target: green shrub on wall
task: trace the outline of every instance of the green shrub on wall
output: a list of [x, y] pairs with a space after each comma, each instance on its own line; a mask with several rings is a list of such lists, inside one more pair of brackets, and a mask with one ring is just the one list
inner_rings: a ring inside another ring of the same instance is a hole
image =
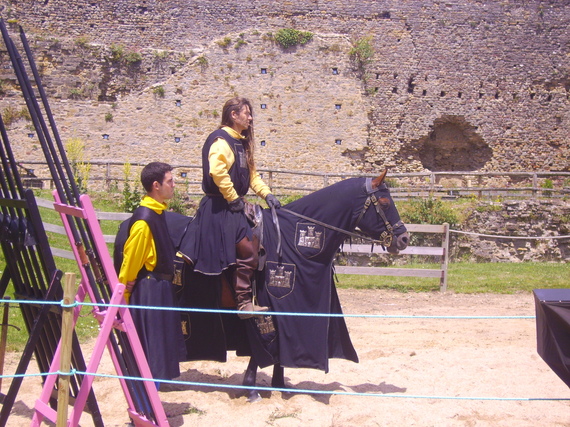
[[431, 197], [426, 199], [410, 199], [409, 201], [402, 203], [402, 207], [400, 209], [401, 218], [405, 223], [416, 224], [439, 224], [448, 223], [452, 227], [458, 223], [458, 216], [451, 207], [440, 200]]
[[356, 68], [361, 72], [363, 72], [367, 64], [370, 63], [374, 55], [374, 49], [372, 43], [373, 36], [366, 36], [368, 37], [363, 37], [353, 42], [353, 46], [349, 52], [350, 57], [354, 63]]
[[297, 30], [295, 29], [287, 28], [278, 30], [275, 34], [274, 39], [280, 46], [286, 49], [287, 48], [298, 45], [303, 45], [307, 43], [312, 40], [313, 36], [311, 32]]

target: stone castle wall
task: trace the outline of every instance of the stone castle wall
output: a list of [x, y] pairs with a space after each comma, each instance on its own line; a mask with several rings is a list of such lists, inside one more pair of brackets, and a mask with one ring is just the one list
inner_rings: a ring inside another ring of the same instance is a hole
[[[91, 160], [141, 161], [160, 160], [183, 164], [199, 164], [199, 149], [206, 135], [217, 125], [223, 102], [233, 95], [248, 96], [255, 106], [258, 167], [345, 173], [370, 172], [386, 166], [401, 172], [433, 170], [570, 170], [568, 141], [570, 133], [570, 2], [566, 1], [372, 1], [346, 2], [331, 0], [272, 2], [255, 1], [239, 4], [215, 1], [9, 1], [1, 0], [2, 18], [23, 27], [33, 46], [63, 139], [78, 138], [86, 143], [86, 156]], [[11, 138], [17, 142], [19, 157], [42, 157], [37, 144], [29, 136], [29, 123], [22, 119], [10, 126]], [[275, 44], [270, 35], [283, 28], [295, 28], [316, 34], [310, 43], [285, 50]], [[19, 102], [5, 53], [0, 52], [4, 98], [0, 102], [1, 106]], [[356, 40], [368, 37], [375, 52], [369, 63], [359, 70], [350, 54]], [[128, 53], [139, 53], [141, 61], [128, 62]], [[124, 48], [121, 58], [117, 54], [117, 46]]]

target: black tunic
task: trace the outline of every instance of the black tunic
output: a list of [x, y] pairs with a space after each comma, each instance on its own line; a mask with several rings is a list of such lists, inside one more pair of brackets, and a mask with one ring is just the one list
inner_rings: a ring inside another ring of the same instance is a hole
[[224, 199], [209, 173], [208, 155], [212, 144], [219, 138], [224, 138], [234, 153], [235, 161], [228, 171], [235, 189], [240, 197], [246, 194], [250, 185], [250, 172], [247, 164], [244, 147], [240, 141], [231, 137], [225, 130], [219, 129], [209, 135], [204, 145], [202, 153], [203, 171], [203, 177], [202, 188], [206, 194], [201, 201], [195, 217], [189, 227], [187, 236], [180, 250], [192, 260], [195, 271], [208, 275], [218, 275], [227, 268], [236, 263], [236, 252], [235, 245], [245, 237], [252, 238], [252, 231], [243, 212], [232, 213], [228, 207], [228, 202]]
[[[185, 348], [184, 339], [182, 334], [180, 312], [161, 310], [132, 308], [130, 312], [154, 379], [171, 379], [180, 376], [179, 363], [185, 356]], [[144, 268], [139, 274], [130, 299], [130, 306], [137, 305], [159, 307], [177, 307], [174, 286], [171, 281], [162, 276], [173, 274], [174, 247], [168, 231], [164, 214], [158, 214], [146, 207], [140, 207], [134, 212], [132, 224], [139, 219], [146, 221], [151, 230], [157, 253], [157, 264], [153, 272], [147, 272]]]

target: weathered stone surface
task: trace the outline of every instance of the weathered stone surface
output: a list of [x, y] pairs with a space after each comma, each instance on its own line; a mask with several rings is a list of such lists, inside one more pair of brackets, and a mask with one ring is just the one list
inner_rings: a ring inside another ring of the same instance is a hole
[[[28, 2], [0, 0], [2, 15], [14, 32], [21, 23], [29, 38], [63, 139], [82, 138], [88, 159], [142, 162], [159, 159], [182, 164], [197, 164], [199, 148], [208, 132], [217, 125], [223, 100], [236, 94], [251, 98], [256, 106], [256, 134], [259, 143], [257, 154], [259, 167], [328, 172], [371, 172], [387, 165], [395, 172], [411, 172], [447, 168], [474, 168], [481, 171], [545, 170], [570, 171], [568, 136], [570, 132], [570, 34], [570, 9], [567, 1], [445, 1], [380, 0], [308, 2], [298, 0], [269, 3], [257, 0], [233, 4], [209, 0], [125, 1], [63, 1]], [[30, 123], [22, 119], [10, 126], [10, 138], [18, 148], [16, 155], [29, 161], [42, 157], [36, 141], [28, 137]], [[269, 34], [283, 28], [296, 28], [316, 33], [312, 42], [285, 51], [273, 43]], [[14, 104], [21, 107], [5, 52], [0, 52], [0, 65], [3, 77], [1, 108]], [[361, 72], [349, 58], [353, 41], [370, 35], [375, 54]], [[448, 122], [452, 116], [459, 127], [448, 133], [463, 132], [457, 139], [438, 141], [437, 123]], [[450, 144], [453, 155], [445, 156], [445, 144]]]
[[[458, 230], [497, 236], [513, 236], [517, 239], [486, 237], [472, 235], [452, 234], [451, 254], [456, 259], [466, 259], [491, 262], [552, 261], [570, 261], [570, 238], [563, 239], [549, 238], [557, 236], [570, 235], [570, 202], [558, 200], [523, 200], [521, 201], [507, 201], [499, 204], [495, 202], [481, 202], [463, 224], [457, 225]], [[526, 240], [519, 237], [545, 237], [545, 239]]]

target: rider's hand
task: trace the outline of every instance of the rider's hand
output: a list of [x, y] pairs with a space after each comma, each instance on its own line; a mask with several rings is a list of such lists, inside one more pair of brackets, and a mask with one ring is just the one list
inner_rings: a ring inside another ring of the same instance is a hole
[[244, 210], [245, 206], [245, 203], [244, 198], [240, 197], [228, 203], [229, 207], [230, 212], [239, 212]]
[[274, 195], [270, 193], [266, 196], [265, 200], [269, 208], [273, 208], [277, 209], [281, 208], [281, 205], [279, 201]]

